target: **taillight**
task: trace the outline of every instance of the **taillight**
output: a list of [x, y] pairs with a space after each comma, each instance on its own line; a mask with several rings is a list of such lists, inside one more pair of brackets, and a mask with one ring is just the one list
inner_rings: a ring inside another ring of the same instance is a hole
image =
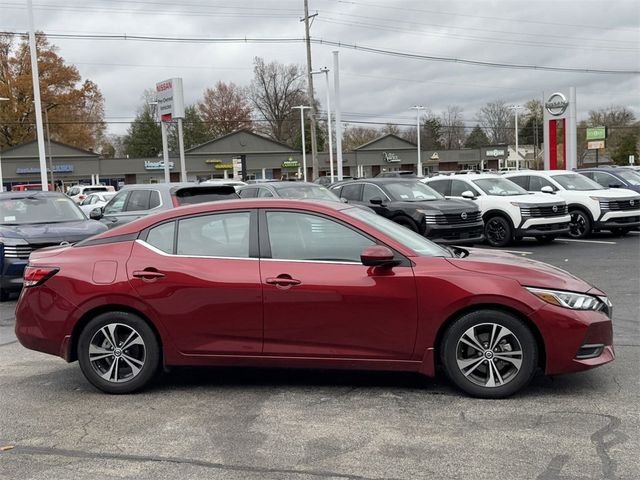
[[57, 273], [60, 269], [57, 267], [49, 267], [27, 266], [24, 271], [23, 280], [23, 287], [30, 287], [40, 285]]

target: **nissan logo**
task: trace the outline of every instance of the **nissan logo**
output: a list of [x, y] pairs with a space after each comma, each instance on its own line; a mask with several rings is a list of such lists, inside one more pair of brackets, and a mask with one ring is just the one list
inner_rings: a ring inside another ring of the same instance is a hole
[[557, 205], [553, 205], [552, 208], [552, 210], [555, 214], [558, 210], [558, 206]]
[[635, 200], [630, 200], [630, 206], [634, 206], [635, 204]]
[[553, 116], [559, 116], [563, 114], [566, 110], [569, 104], [567, 101], [565, 96], [559, 92], [557, 92], [550, 95], [545, 105], [546, 110]]
[[461, 218], [464, 220], [466, 220], [468, 216], [466, 212], [464, 212], [461, 214]]

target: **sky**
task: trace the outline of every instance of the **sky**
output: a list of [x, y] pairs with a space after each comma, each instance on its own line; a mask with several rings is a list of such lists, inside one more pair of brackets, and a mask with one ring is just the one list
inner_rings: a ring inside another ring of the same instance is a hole
[[[143, 92], [166, 78], [182, 77], [186, 104], [199, 101], [206, 87], [212, 87], [220, 80], [248, 87], [253, 76], [254, 57], [307, 67], [304, 43], [207, 42], [114, 40], [52, 37], [61, 34], [95, 34], [210, 39], [302, 39], [304, 34], [303, 0], [34, 0], [34, 28], [45, 32], [67, 62], [76, 66], [83, 78], [96, 82], [105, 97], [105, 114], [109, 133], [124, 134], [142, 102]], [[498, 0], [494, 1], [474, 0], [309, 0], [309, 14], [316, 14], [310, 31], [313, 39], [398, 52], [496, 63], [592, 70], [640, 71], [640, 0]], [[500, 99], [515, 105], [570, 86], [576, 86], [578, 121], [586, 118], [589, 111], [614, 105], [628, 107], [640, 119], [640, 75], [636, 73], [613, 74], [502, 68], [371, 53], [358, 49], [312, 44], [313, 70], [328, 66], [333, 96], [333, 50], [340, 51], [340, 96], [343, 120], [353, 125], [380, 126], [385, 123], [414, 125], [416, 113], [408, 108], [420, 104], [438, 114], [452, 104], [462, 108], [465, 125], [470, 129], [475, 125], [478, 109], [488, 102]], [[0, 0], [0, 31], [27, 32], [28, 26], [26, 0]], [[325, 109], [325, 76], [314, 76], [316, 96]]]

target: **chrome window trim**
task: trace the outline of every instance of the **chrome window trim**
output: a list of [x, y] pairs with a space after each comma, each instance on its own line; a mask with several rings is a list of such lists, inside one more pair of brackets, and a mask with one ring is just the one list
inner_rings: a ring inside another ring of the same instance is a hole
[[201, 259], [205, 258], [210, 259], [221, 259], [246, 260], [259, 260], [259, 258], [251, 257], [234, 257], [212, 256], [188, 255], [167, 253], [150, 244], [145, 241], [140, 239], [136, 239], [135, 242], [148, 249], [160, 255], [168, 257], [183, 258], [188, 258]]
[[364, 267], [361, 262], [355, 261], [347, 261], [313, 260], [309, 260], [287, 259], [260, 258], [259, 260], [263, 261], [278, 262], [305, 263], [326, 264], [351, 265], [359, 265]]

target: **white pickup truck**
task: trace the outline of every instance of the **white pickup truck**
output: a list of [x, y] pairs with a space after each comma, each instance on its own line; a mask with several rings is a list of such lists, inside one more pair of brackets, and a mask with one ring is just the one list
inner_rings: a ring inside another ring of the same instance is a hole
[[569, 235], [574, 238], [584, 238], [594, 231], [608, 230], [615, 234], [622, 235], [640, 225], [640, 194], [624, 189], [605, 188], [594, 181], [576, 172], [564, 170], [534, 171], [529, 170], [513, 173], [503, 175], [528, 191], [533, 192], [545, 191], [550, 193], [549, 198], [555, 197], [566, 201], [571, 218]]
[[565, 201], [561, 198], [543, 194], [531, 194], [517, 185], [499, 175], [491, 174], [467, 174], [444, 177], [436, 177], [420, 180], [448, 198], [465, 198], [474, 200], [481, 211], [485, 225], [485, 240], [492, 246], [503, 247], [515, 240], [526, 236], [534, 237], [539, 241], [545, 243], [553, 241], [557, 236], [568, 232], [570, 219]]

